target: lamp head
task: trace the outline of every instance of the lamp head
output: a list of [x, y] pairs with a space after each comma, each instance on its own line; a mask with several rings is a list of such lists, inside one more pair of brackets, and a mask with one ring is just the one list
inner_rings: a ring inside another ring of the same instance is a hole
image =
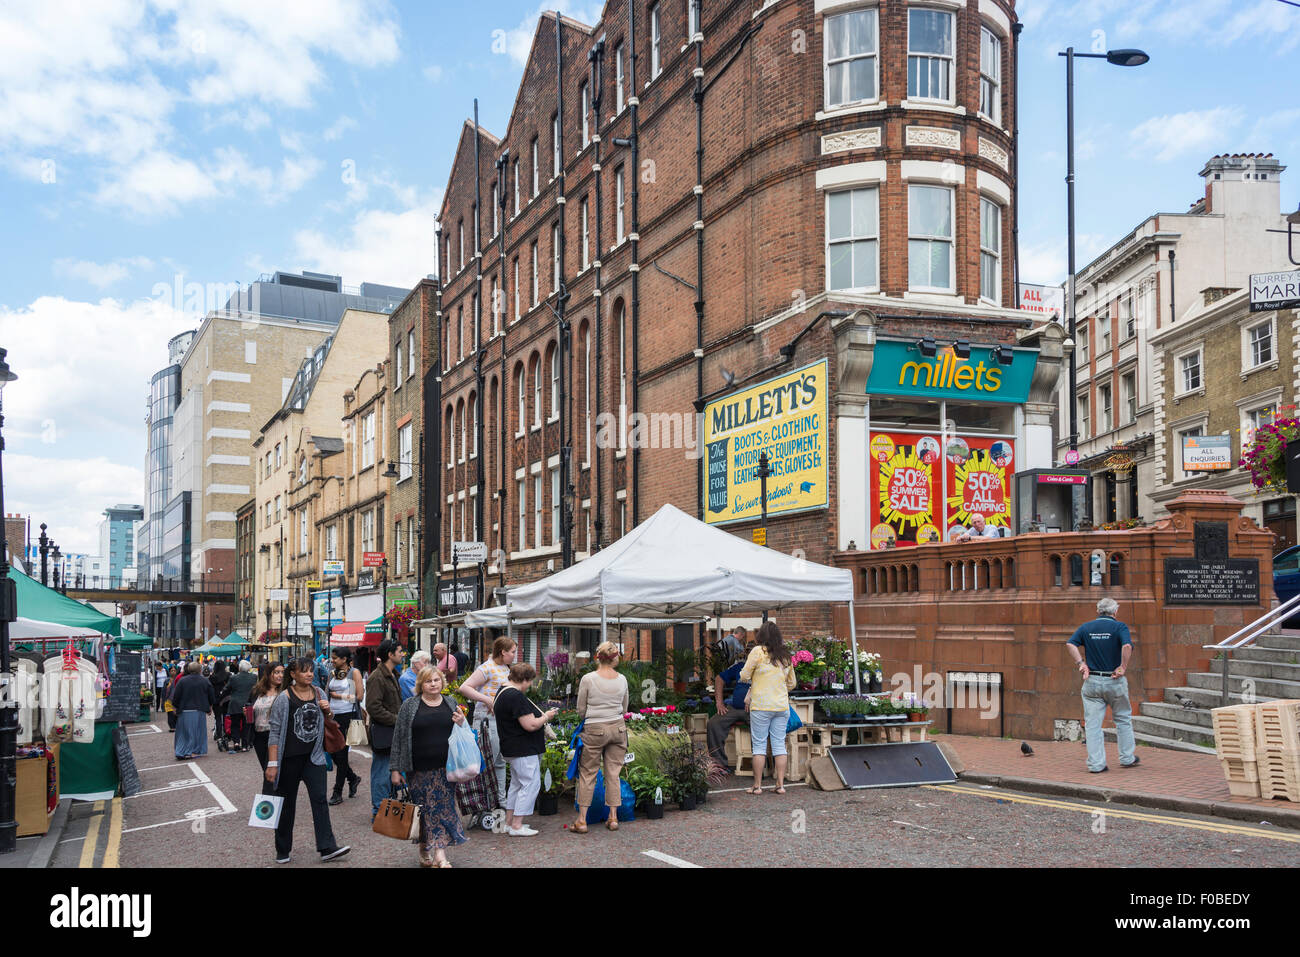
[[[1298, 205], [1297, 210], [1289, 214], [1286, 218], [1287, 224], [1296, 225], [1300, 225], [1300, 205]], [[2, 356], [0, 356], [0, 361], [2, 361]], [[0, 374], [4, 374], [1, 371]]]
[[937, 343], [935, 339], [927, 336], [919, 340], [916, 345], [918, 350], [923, 357], [928, 358], [934, 358], [937, 354]]
[[11, 371], [6, 359], [7, 353], [7, 349], [0, 348], [0, 391], [9, 381], [13, 381], [18, 377]]
[[1150, 56], [1142, 50], [1134, 49], [1120, 49], [1106, 52], [1106, 60], [1113, 65], [1132, 67], [1142, 65], [1149, 62]]
[[395, 463], [391, 459], [383, 475], [384, 478], [394, 479], [398, 478], [399, 473]]

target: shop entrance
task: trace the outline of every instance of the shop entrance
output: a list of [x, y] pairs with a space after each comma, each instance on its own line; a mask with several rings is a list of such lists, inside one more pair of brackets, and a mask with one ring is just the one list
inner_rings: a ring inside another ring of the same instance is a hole
[[1275, 554], [1296, 545], [1297, 517], [1296, 501], [1294, 497], [1266, 501], [1263, 507], [1265, 528], [1276, 536], [1276, 540], [1274, 550]]

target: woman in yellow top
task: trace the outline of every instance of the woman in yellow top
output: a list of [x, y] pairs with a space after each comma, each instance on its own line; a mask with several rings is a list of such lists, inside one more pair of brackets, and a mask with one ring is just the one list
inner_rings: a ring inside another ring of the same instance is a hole
[[775, 623], [768, 621], [759, 628], [755, 644], [739, 676], [739, 681], [751, 683], [748, 701], [749, 705], [753, 758], [754, 785], [747, 793], [762, 794], [761, 784], [769, 740], [771, 745], [776, 783], [775, 794], [786, 794], [783, 784], [787, 763], [787, 754], [785, 744], [789, 707], [788, 691], [794, 688], [796, 680], [790, 654]]

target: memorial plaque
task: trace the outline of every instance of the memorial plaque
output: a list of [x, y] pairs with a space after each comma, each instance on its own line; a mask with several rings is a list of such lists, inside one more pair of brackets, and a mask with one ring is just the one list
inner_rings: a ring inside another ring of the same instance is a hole
[[1259, 564], [1257, 559], [1225, 559], [1221, 561], [1207, 561], [1196, 558], [1167, 557], [1164, 561], [1165, 583], [1165, 603], [1173, 605], [1254, 605], [1260, 602]]
[[1194, 543], [1196, 559], [1206, 562], [1221, 562], [1228, 558], [1228, 522], [1208, 522], [1196, 521], [1194, 527]]

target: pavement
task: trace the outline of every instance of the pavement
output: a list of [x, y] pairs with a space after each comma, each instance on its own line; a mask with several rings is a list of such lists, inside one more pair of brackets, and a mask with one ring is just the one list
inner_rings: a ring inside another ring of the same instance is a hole
[[1121, 768], [1116, 744], [1107, 741], [1108, 772], [1093, 774], [1086, 769], [1086, 745], [1081, 741], [1032, 741], [1033, 756], [1022, 755], [1019, 740], [957, 735], [932, 735], [932, 739], [951, 749], [964, 768], [959, 776], [963, 782], [992, 785], [1018, 791], [1056, 795], [1240, 820], [1264, 821], [1276, 826], [1300, 830], [1300, 804], [1279, 799], [1231, 796], [1217, 756], [1138, 745], [1139, 766]]

